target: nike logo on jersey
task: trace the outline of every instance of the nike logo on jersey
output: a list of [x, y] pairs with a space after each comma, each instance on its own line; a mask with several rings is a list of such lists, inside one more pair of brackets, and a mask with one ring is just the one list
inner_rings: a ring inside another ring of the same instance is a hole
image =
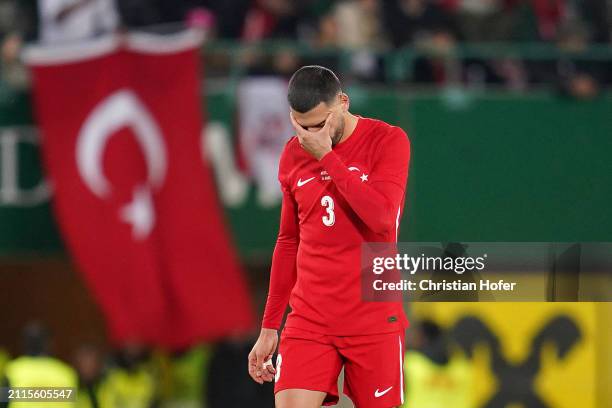
[[315, 179], [315, 177], [311, 177], [311, 178], [305, 180], [299, 179], [298, 178], [297, 185], [299, 187], [301, 187], [314, 179]]
[[375, 398], [378, 398], [384, 395], [390, 391], [393, 387], [393, 386], [390, 387], [382, 391], [379, 391], [377, 388], [374, 394]]

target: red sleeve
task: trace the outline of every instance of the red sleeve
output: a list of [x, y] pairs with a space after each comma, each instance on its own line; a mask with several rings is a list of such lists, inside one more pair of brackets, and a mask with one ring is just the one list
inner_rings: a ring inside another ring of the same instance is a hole
[[263, 318], [262, 327], [278, 330], [287, 307], [290, 294], [296, 281], [296, 259], [299, 242], [299, 225], [297, 211], [297, 206], [282, 176], [283, 167], [282, 158], [279, 167], [279, 177], [283, 194], [279, 232], [273, 255], [268, 295]]
[[396, 230], [401, 206], [405, 193], [410, 155], [410, 145], [408, 137], [402, 129], [394, 127], [378, 146], [373, 166], [366, 182], [361, 179], [362, 173], [349, 171], [346, 165], [334, 151], [327, 153], [320, 162], [331, 178], [342, 195], [361, 220], [373, 231], [377, 233], [384, 233], [390, 230]]

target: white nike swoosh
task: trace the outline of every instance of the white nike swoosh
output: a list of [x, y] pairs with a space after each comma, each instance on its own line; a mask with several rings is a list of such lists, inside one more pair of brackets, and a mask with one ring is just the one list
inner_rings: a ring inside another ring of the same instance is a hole
[[306, 184], [316, 178], [314, 177], [312, 177], [308, 179], [302, 181], [300, 177], [300, 179], [298, 179], [297, 186], [300, 187]]
[[379, 392], [379, 391], [377, 388], [374, 394], [375, 398], [378, 398], [384, 395], [388, 392], [394, 387], [392, 386], [384, 390]]

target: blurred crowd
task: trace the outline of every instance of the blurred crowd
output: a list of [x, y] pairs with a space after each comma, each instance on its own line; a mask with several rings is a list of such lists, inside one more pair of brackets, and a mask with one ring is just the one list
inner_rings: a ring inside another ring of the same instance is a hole
[[[73, 403], [61, 406], [75, 408], [212, 408], [273, 407], [273, 395], [272, 384], [259, 385], [251, 380], [246, 371], [246, 362], [253, 340], [229, 340], [210, 345], [199, 345], [184, 350], [172, 352], [149, 348], [137, 343], [127, 344], [111, 349], [105, 344], [83, 344], [72, 351], [72, 355], [60, 359], [55, 355], [53, 337], [46, 327], [33, 321], [24, 327], [22, 345], [14, 359], [0, 347], [0, 387], [73, 387], [76, 396]], [[21, 408], [39, 407], [39, 402], [17, 404]], [[0, 408], [11, 408], [13, 403], [0, 398]]]
[[[253, 340], [228, 340], [211, 345], [200, 345], [178, 352], [152, 350], [138, 344], [126, 344], [111, 351], [94, 344], [84, 344], [74, 350], [72, 356], [64, 360], [54, 356], [52, 334], [41, 323], [31, 322], [23, 328], [21, 353], [13, 359], [0, 347], [0, 386], [33, 388], [40, 387], [73, 388], [75, 393], [72, 403], [60, 405], [70, 408], [273, 408], [274, 402], [272, 383], [257, 384], [247, 375], [246, 362]], [[404, 407], [423, 408], [434, 406], [460, 408], [473, 408], [473, 391], [472, 364], [463, 353], [456, 351], [462, 337], [452, 330], [445, 330], [432, 320], [414, 320], [407, 338], [408, 350], [405, 354], [405, 372], [407, 395]], [[39, 402], [23, 402], [17, 405], [22, 408], [39, 407]], [[0, 399], [0, 408], [11, 408], [14, 404]], [[353, 406], [342, 401], [338, 407]]]
[[[610, 36], [612, 12], [610, 0], [383, 0], [182, 0], [2, 0], [0, 4], [0, 28], [4, 33], [17, 30], [32, 38], [38, 38], [44, 41], [63, 41], [96, 34], [120, 27], [145, 27], [182, 21], [209, 26], [217, 38], [252, 41], [270, 38], [320, 42], [326, 45], [353, 48], [368, 48], [383, 49], [417, 44], [427, 40], [442, 41], [492, 42], [509, 41], [555, 41], [570, 26], [580, 25], [592, 42], [607, 42]], [[73, 32], [60, 32], [60, 26]], [[443, 35], [445, 40], [429, 38]]]
[[[249, 51], [239, 60], [244, 72], [252, 75], [271, 74], [289, 75], [300, 65], [313, 62], [329, 66], [350, 79], [366, 82], [389, 83], [389, 53], [399, 50], [409, 50], [408, 74], [399, 78], [409, 83], [443, 85], [462, 83], [474, 85], [493, 85], [515, 90], [521, 90], [544, 84], [556, 86], [562, 92], [586, 99], [596, 96], [601, 88], [612, 84], [610, 57], [592, 52], [593, 48], [606, 51], [609, 47], [612, 29], [612, 0], [254, 0], [0, 0], [0, 34], [3, 38], [2, 51], [3, 78], [9, 77], [13, 83], [26, 82], [25, 74], [17, 70], [11, 75], [11, 66], [17, 59], [23, 42], [68, 43], [95, 37], [104, 33], [136, 28], [161, 32], [185, 25], [206, 30], [209, 40], [229, 40], [244, 46], [261, 44], [262, 40], [284, 41], [286, 45], [265, 53]], [[457, 52], [463, 44], [540, 44], [548, 47], [525, 52], [486, 56], [481, 53]], [[217, 55], [211, 55], [211, 74], [227, 75], [230, 70], [229, 63]]]

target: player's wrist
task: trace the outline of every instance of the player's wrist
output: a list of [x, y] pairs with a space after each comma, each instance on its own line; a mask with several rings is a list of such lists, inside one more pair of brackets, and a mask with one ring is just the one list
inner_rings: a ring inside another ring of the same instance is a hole
[[272, 328], [262, 327], [260, 332], [260, 336], [272, 336], [277, 335], [278, 331], [277, 329]]

